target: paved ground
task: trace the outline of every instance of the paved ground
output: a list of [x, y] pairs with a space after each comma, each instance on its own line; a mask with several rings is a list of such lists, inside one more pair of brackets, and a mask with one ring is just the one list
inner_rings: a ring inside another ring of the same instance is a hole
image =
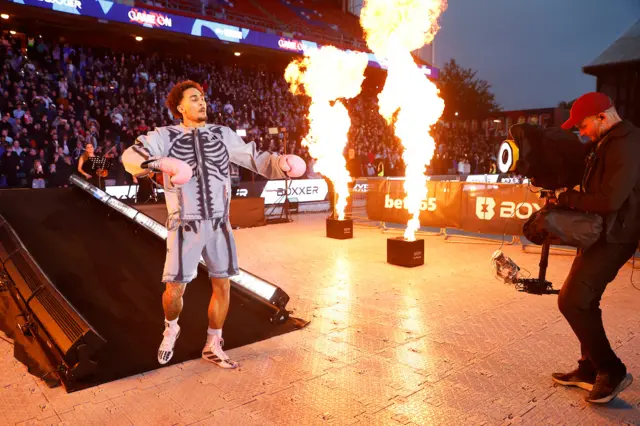
[[[426, 265], [413, 270], [386, 265], [386, 237], [380, 230], [356, 227], [354, 240], [338, 241], [325, 238], [323, 215], [306, 215], [292, 223], [236, 231], [241, 266], [281, 285], [292, 297], [289, 307], [299, 316], [313, 321], [306, 329], [230, 351], [243, 365], [238, 371], [224, 371], [197, 360], [165, 368], [68, 395], [61, 388], [49, 389], [13, 359], [11, 344], [0, 339], [0, 424], [106, 424], [110, 425], [171, 424], [301, 425], [314, 424], [420, 425], [515, 424], [640, 424], [640, 386], [637, 381], [610, 406], [591, 406], [584, 402], [585, 391], [554, 386], [549, 376], [552, 371], [572, 368], [579, 354], [578, 344], [557, 309], [557, 296], [525, 295], [494, 279], [489, 260], [497, 245], [447, 242], [441, 237], [426, 237]], [[631, 372], [640, 377], [640, 291], [631, 287], [631, 265], [624, 268], [608, 289], [603, 300], [604, 320], [610, 339]], [[553, 255], [547, 277], [559, 288], [570, 266], [573, 256]], [[536, 275], [538, 255], [522, 252], [520, 246], [507, 246], [504, 251]], [[640, 272], [634, 276], [640, 289]]]

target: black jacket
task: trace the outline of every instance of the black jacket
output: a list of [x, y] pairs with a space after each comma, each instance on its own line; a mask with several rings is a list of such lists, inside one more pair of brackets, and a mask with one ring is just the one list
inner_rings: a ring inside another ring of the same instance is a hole
[[561, 194], [559, 198], [559, 203], [578, 210], [600, 214], [605, 218], [606, 238], [608, 242], [617, 243], [637, 243], [640, 239], [640, 130], [628, 121], [624, 120], [611, 128], [601, 139], [599, 143], [593, 145], [591, 151], [587, 156], [587, 164], [582, 185], [582, 192], [571, 190]]

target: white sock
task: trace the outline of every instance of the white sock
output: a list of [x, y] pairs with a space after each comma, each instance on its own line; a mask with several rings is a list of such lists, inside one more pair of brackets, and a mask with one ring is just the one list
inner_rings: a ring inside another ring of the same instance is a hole
[[171, 328], [174, 329], [178, 327], [178, 318], [175, 319], [170, 321], [165, 318], [165, 324], [168, 324], [170, 329]]
[[215, 335], [216, 336], [220, 338], [222, 337], [222, 329], [216, 329], [208, 328], [207, 333], [207, 340], [206, 344], [209, 345], [214, 342], [213, 341]]

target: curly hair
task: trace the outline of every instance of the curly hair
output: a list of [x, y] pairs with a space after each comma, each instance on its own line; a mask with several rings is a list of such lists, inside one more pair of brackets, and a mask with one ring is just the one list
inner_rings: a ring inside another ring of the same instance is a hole
[[182, 114], [178, 111], [177, 107], [182, 101], [184, 92], [190, 88], [194, 88], [198, 90], [202, 93], [204, 93], [202, 86], [198, 83], [191, 80], [187, 80], [179, 83], [174, 86], [171, 90], [167, 97], [165, 104], [175, 118], [182, 117]]

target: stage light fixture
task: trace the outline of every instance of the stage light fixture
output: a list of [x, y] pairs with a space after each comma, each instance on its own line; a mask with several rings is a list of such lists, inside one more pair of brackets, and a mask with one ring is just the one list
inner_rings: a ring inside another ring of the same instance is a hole
[[[233, 279], [244, 287], [252, 291], [260, 296], [266, 300], [271, 300], [276, 292], [276, 287], [268, 283], [261, 280], [253, 275], [240, 271], [240, 274]], [[200, 263], [204, 263], [203, 259]]]
[[9, 31], [11, 35], [15, 35], [16, 33], [16, 31], [12, 30]]
[[233, 54], [237, 57], [241, 56], [241, 53], [240, 52], [236, 52]]
[[67, 390], [73, 389], [75, 380], [93, 375], [98, 365], [93, 357], [106, 342], [76, 310], [59, 291], [40, 267], [10, 224], [0, 215], [0, 271], [0, 288], [10, 292], [11, 299], [20, 313], [15, 319], [17, 329], [30, 338], [35, 338], [39, 347], [47, 353], [48, 361], [60, 366], [56, 374]]
[[498, 162], [498, 168], [501, 173], [507, 173], [515, 171], [516, 164], [519, 158], [519, 149], [517, 145], [514, 141], [510, 140], [505, 140], [500, 146], [498, 156], [497, 158]]
[[5, 13], [1, 14], [0, 13], [0, 18], [7, 20], [8, 20], [10, 16], [7, 14], [3, 14]]
[[140, 36], [136, 36], [135, 39], [135, 40], [139, 42], [143, 40], [144, 39]]
[[106, 204], [123, 214], [131, 219], [135, 218], [137, 212], [133, 209], [116, 199], [116, 198], [111, 197], [106, 200]]

